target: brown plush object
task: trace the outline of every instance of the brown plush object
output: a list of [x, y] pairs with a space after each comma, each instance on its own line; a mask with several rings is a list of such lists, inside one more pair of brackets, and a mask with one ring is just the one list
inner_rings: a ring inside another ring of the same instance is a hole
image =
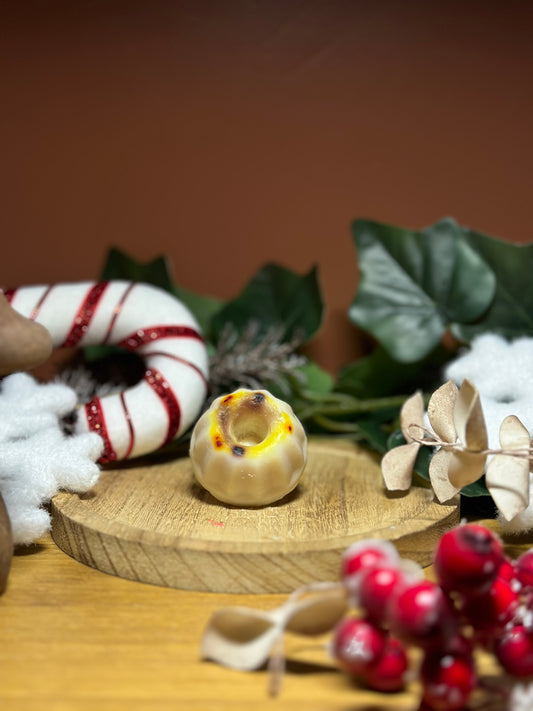
[[[12, 308], [4, 294], [0, 290], [0, 377], [13, 372], [31, 370], [46, 361], [52, 353], [52, 339], [46, 327], [22, 316]], [[11, 525], [7, 510], [3, 499], [0, 493], [0, 595], [5, 591], [14, 548]]]
[[0, 494], [0, 595], [5, 591], [13, 553], [13, 540], [11, 526], [8, 514], [2, 497]]
[[48, 359], [52, 352], [52, 339], [47, 329], [42, 325], [22, 316], [12, 308], [4, 294], [0, 290], [0, 376], [17, 371], [25, 371], [33, 369]]

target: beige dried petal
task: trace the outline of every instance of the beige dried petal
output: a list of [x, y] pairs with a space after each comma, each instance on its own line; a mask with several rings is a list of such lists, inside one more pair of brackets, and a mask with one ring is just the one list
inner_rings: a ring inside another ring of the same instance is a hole
[[260, 668], [268, 659], [272, 648], [283, 632], [283, 625], [278, 622], [274, 622], [270, 613], [257, 611], [242, 607], [230, 607], [220, 609], [212, 615], [204, 632], [201, 643], [201, 653], [204, 658], [212, 660], [231, 668], [242, 670], [250, 670]]
[[486, 454], [457, 450], [452, 450], [450, 453], [450, 460], [448, 470], [448, 476], [451, 485], [459, 489], [478, 480], [483, 475], [486, 459]]
[[449, 500], [458, 493], [459, 489], [452, 485], [449, 478], [449, 470], [452, 454], [451, 450], [440, 449], [433, 456], [430, 462], [429, 469], [430, 481], [438, 500], [442, 503]]
[[530, 445], [530, 439], [529, 432], [517, 416], [511, 415], [503, 419], [500, 427], [499, 436], [501, 446], [503, 450], [523, 451], [523, 455], [527, 456]]
[[398, 567], [401, 571], [405, 581], [410, 584], [424, 580], [425, 576], [424, 570], [420, 564], [412, 559], [400, 558], [398, 565]]
[[314, 636], [323, 634], [332, 630], [345, 615], [348, 607], [348, 601], [346, 587], [340, 584], [331, 584], [326, 587], [321, 587], [295, 602], [291, 600], [285, 605], [287, 613], [285, 630], [301, 635]]
[[428, 404], [428, 417], [432, 427], [437, 435], [444, 441], [450, 443], [455, 443], [457, 436], [454, 421], [454, 410], [459, 392], [455, 383], [451, 379], [449, 381], [437, 389], [432, 395]]
[[525, 509], [529, 502], [529, 461], [505, 455], [496, 455], [488, 465], [486, 475], [486, 485], [497, 507], [507, 521], [511, 520]]
[[[529, 505], [530, 491], [529, 462], [526, 457], [522, 458], [501, 454], [494, 457], [487, 467], [486, 476], [486, 484], [499, 510], [505, 519], [509, 521], [523, 511]], [[522, 451], [526, 454], [530, 444], [529, 432], [516, 416], [512, 415], [505, 418], [500, 426], [500, 444], [505, 451]]]
[[488, 440], [485, 422], [478, 391], [472, 383], [466, 378], [460, 387], [454, 411], [454, 422], [457, 435], [466, 448], [473, 451], [477, 451], [486, 449], [488, 445]]
[[400, 423], [401, 431], [408, 443], [412, 442], [412, 438], [409, 433], [409, 429], [410, 425], [417, 425], [423, 429], [424, 423], [424, 404], [421, 392], [417, 392], [406, 400], [401, 408], [400, 417]]
[[202, 637], [201, 652], [203, 657], [217, 662], [222, 665], [239, 670], [250, 670], [259, 668], [265, 664], [286, 630], [303, 635], [318, 635], [331, 631], [346, 614], [348, 607], [348, 600], [345, 586], [340, 583], [317, 583], [295, 591], [284, 604], [267, 612], [254, 610], [243, 607], [229, 607], [220, 609], [212, 615]]
[[401, 445], [390, 450], [384, 455], [381, 461], [381, 468], [386, 488], [392, 491], [396, 490], [403, 491], [409, 489], [412, 479], [413, 468], [420, 446], [417, 442], [410, 442], [409, 444]]

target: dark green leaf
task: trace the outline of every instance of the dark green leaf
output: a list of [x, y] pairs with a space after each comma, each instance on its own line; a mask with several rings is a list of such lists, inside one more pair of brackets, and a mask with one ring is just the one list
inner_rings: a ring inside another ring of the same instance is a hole
[[317, 268], [313, 268], [308, 274], [301, 276], [281, 266], [274, 264], [268, 264], [261, 269], [246, 286], [240, 295], [233, 301], [227, 304], [214, 316], [212, 323], [213, 332], [217, 338], [226, 324], [230, 323], [241, 333], [252, 320], [260, 325], [259, 337], [273, 327], [279, 327], [281, 331], [281, 339], [286, 341], [297, 335], [305, 341], [315, 334], [321, 325], [323, 314], [323, 304], [317, 274]]
[[144, 264], [138, 262], [116, 248], [111, 248], [107, 256], [107, 259], [100, 277], [104, 281], [121, 279], [152, 284], [164, 290], [172, 293], [174, 289], [173, 283], [170, 273], [170, 268], [167, 259], [162, 256], [158, 257], [152, 261]]
[[214, 315], [219, 312], [224, 305], [222, 300], [212, 297], [200, 295], [175, 285], [173, 292], [190, 310], [195, 316], [199, 324], [204, 337], [209, 341], [212, 339], [211, 324]]
[[450, 322], [466, 323], [480, 317], [490, 304], [495, 290], [495, 276], [483, 259], [465, 242], [461, 228], [450, 218], [418, 232], [412, 231], [365, 220], [357, 220], [352, 227], [358, 255], [361, 277], [358, 293], [349, 310], [349, 317], [354, 323], [373, 334], [395, 360], [408, 363], [417, 361], [429, 354], [436, 347]]
[[389, 411], [377, 412], [359, 416], [356, 420], [358, 426], [365, 438], [366, 442], [372, 449], [380, 454], [384, 454], [388, 448], [388, 443], [390, 435], [387, 425], [398, 413]]
[[[490, 332], [497, 333], [509, 339], [524, 336], [533, 336], [533, 281], [532, 276], [533, 254], [533, 244], [518, 245], [502, 241], [467, 229], [466, 238], [470, 246], [477, 251], [486, 263], [490, 265], [497, 277], [495, 295], [489, 309], [474, 324], [458, 324], [453, 327], [453, 332], [461, 339], [469, 342], [478, 334]], [[471, 283], [477, 287], [473, 279]]]
[[109, 252], [101, 277], [102, 280], [122, 279], [132, 281], [149, 283], [173, 294], [185, 304], [195, 316], [205, 337], [209, 340], [209, 333], [211, 318], [223, 305], [222, 300], [193, 293], [174, 284], [168, 260], [163, 256], [158, 257], [152, 261], [145, 264], [138, 262], [116, 248], [112, 248]]
[[396, 394], [409, 394], [415, 390], [419, 389], [427, 391], [433, 390], [441, 384], [441, 373], [443, 365], [450, 359], [450, 352], [440, 345], [425, 358], [415, 363], [400, 363], [396, 361], [380, 346], [376, 347], [371, 354], [348, 365], [340, 371], [335, 387], [336, 391], [347, 393], [360, 398], [380, 397]]
[[330, 373], [322, 369], [315, 363], [309, 360], [306, 364], [298, 369], [302, 373], [304, 380], [304, 387], [316, 393], [327, 393], [332, 391], [334, 382]]

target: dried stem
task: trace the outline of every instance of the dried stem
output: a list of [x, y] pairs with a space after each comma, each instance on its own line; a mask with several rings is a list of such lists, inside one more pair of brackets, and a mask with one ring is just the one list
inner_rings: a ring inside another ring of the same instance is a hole
[[438, 447], [442, 447], [446, 449], [487, 456], [492, 455], [503, 455], [533, 461], [533, 451], [532, 447], [526, 448], [509, 449], [497, 448], [474, 449], [466, 447], [461, 441], [451, 442], [443, 440], [431, 431], [417, 424], [411, 424], [408, 428], [410, 438], [415, 442], [423, 446]]

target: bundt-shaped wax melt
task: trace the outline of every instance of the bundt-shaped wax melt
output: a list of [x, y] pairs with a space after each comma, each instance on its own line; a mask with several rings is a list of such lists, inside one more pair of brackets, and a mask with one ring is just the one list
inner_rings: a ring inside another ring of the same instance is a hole
[[279, 500], [295, 488], [305, 467], [307, 452], [307, 441], [304, 429], [289, 405], [265, 390], [251, 390], [242, 389], [217, 398], [197, 422], [193, 431], [190, 448], [190, 455], [195, 475], [199, 483], [220, 501], [237, 506], [263, 506]]

